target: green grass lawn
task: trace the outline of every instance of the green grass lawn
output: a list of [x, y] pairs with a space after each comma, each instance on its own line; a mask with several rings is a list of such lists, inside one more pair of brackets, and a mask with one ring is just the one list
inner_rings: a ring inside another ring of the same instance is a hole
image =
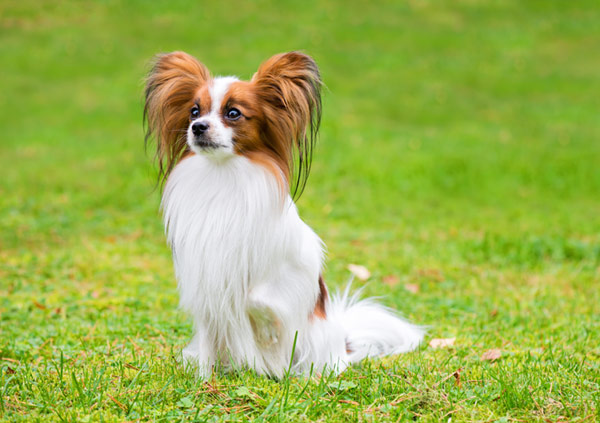
[[[334, 421], [600, 421], [600, 5], [597, 1], [393, 1], [215, 2], [78, 2], [3, 0], [0, 11], [0, 421], [212, 421], [217, 420]], [[218, 375], [203, 384], [181, 368], [177, 358], [191, 335], [191, 323], [177, 308], [176, 286], [159, 216], [155, 169], [143, 146], [142, 109], [143, 79], [153, 54], [178, 49], [194, 54], [216, 73], [250, 77], [261, 61], [278, 52], [300, 48], [316, 58], [326, 85], [322, 131], [307, 189], [298, 203], [301, 214], [329, 246], [326, 280], [332, 288], [346, 283], [349, 263], [364, 265], [373, 273], [364, 290], [430, 331], [422, 347], [413, 353], [357, 364], [338, 377], [272, 380], [244, 371]], [[433, 349], [431, 339], [455, 338], [453, 345]], [[489, 361], [490, 350], [501, 357]]]

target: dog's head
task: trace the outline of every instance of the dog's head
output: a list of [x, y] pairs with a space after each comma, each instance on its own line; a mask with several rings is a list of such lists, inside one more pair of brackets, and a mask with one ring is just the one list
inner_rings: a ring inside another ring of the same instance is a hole
[[236, 155], [241, 155], [277, 171], [285, 184], [289, 184], [292, 174], [296, 173], [296, 189], [302, 189], [308, 176], [314, 144], [320, 121], [321, 109], [320, 87], [321, 83], [317, 65], [311, 57], [298, 52], [292, 52], [275, 55], [261, 65], [250, 81], [241, 81], [234, 77], [212, 77], [207, 68], [193, 57], [183, 52], [175, 52], [158, 56], [147, 80], [146, 89], [145, 116], [148, 123], [146, 139], [156, 138], [157, 144], [157, 155], [161, 177], [163, 181], [179, 160], [186, 154], [203, 154], [215, 160], [225, 160]]

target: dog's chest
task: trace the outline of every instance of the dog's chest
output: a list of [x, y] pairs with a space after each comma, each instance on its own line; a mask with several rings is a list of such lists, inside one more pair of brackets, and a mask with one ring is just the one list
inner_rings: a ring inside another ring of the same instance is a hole
[[165, 188], [162, 204], [168, 241], [172, 248], [176, 274], [181, 295], [181, 305], [185, 309], [202, 305], [210, 312], [219, 315], [227, 309], [241, 308], [252, 284], [267, 278], [285, 258], [286, 252], [285, 207], [282, 203], [276, 182], [261, 168], [241, 158], [225, 165], [213, 163], [201, 156], [193, 156], [180, 163], [173, 172]]

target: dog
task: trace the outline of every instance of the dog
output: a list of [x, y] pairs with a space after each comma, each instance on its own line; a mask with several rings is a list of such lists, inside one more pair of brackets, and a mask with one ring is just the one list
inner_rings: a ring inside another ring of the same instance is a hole
[[147, 125], [146, 142], [156, 140], [156, 153], [163, 190], [161, 205], [168, 243], [171, 247], [181, 306], [194, 320], [194, 336], [183, 352], [184, 359], [197, 367], [199, 378], [209, 378], [215, 365], [249, 367], [259, 373], [281, 379], [289, 369], [296, 374], [306, 374], [312, 371], [340, 373], [349, 365], [365, 358], [401, 353], [415, 349], [423, 338], [423, 329], [404, 320], [372, 299], [361, 299], [347, 290], [331, 298], [322, 276], [324, 253], [323, 243], [311, 228], [300, 219], [293, 198], [303, 191], [308, 176], [321, 116], [321, 81], [318, 67], [312, 58], [300, 52], [280, 53], [264, 61], [249, 82], [233, 77], [213, 77], [203, 64], [184, 51], [158, 55], [146, 81], [144, 117]]

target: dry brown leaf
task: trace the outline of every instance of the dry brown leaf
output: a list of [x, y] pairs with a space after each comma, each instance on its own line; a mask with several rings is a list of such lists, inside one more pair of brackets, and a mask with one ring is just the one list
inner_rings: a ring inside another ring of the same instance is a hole
[[405, 289], [410, 292], [414, 294], [418, 293], [420, 288], [419, 285], [415, 284], [405, 284]]
[[36, 301], [33, 302], [33, 303], [36, 308], [43, 310], [47, 309], [48, 308], [44, 305]]
[[482, 354], [481, 359], [481, 360], [486, 361], [494, 361], [500, 358], [501, 356], [501, 350], [499, 349], [489, 349]]
[[458, 387], [462, 386], [461, 385], [461, 379], [460, 375], [462, 370], [462, 368], [458, 368], [453, 374], [453, 375], [455, 378], [455, 385]]
[[448, 347], [453, 346], [456, 339], [457, 338], [437, 338], [430, 340], [429, 345], [430, 347], [435, 348], [444, 348]]
[[362, 280], [367, 280], [371, 275], [371, 274], [367, 268], [361, 265], [353, 264], [349, 264], [347, 268], [352, 273], [359, 279]]
[[388, 285], [391, 286], [393, 286], [399, 283], [400, 279], [398, 276], [394, 275], [387, 275], [383, 277], [383, 282]]

